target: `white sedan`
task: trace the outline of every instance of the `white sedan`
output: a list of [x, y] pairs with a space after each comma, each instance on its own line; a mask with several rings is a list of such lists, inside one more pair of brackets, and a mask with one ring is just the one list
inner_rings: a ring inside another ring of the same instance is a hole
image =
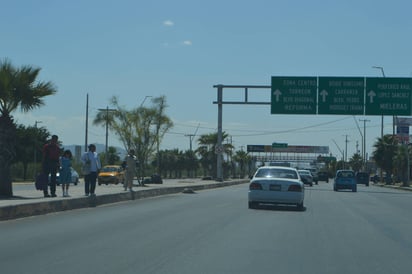
[[294, 168], [275, 166], [266, 166], [258, 168], [258, 169], [252, 178], [249, 186], [248, 201], [249, 208], [256, 208], [261, 204], [290, 205], [296, 205], [298, 209], [302, 210], [304, 207], [304, 186], [299, 175], [298, 171]]

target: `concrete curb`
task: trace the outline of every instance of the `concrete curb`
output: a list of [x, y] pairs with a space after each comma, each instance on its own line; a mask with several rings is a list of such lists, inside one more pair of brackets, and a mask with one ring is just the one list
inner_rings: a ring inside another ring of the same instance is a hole
[[394, 185], [377, 184], [376, 184], [373, 185], [385, 188], [397, 189], [399, 190], [412, 191], [412, 187], [406, 187]]
[[107, 194], [96, 196], [75, 198], [71, 198], [66, 200], [55, 200], [30, 203], [0, 207], [0, 221], [22, 218], [32, 216], [41, 215], [49, 213], [83, 208], [100, 206], [101, 205], [126, 201], [158, 196], [183, 192], [185, 189], [189, 188], [194, 191], [197, 191], [234, 185], [241, 184], [249, 182], [249, 180], [239, 180], [237, 181], [218, 182], [211, 184], [205, 184], [190, 186], [180, 186], [137, 190], [139, 191], [117, 193], [113, 194]]

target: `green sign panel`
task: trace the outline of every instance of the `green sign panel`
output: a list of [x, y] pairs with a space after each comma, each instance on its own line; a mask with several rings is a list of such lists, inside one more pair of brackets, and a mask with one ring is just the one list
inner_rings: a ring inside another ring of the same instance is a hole
[[401, 115], [412, 116], [412, 78], [390, 78], [378, 77], [374, 78], [354, 77], [277, 77], [273, 76], [271, 79], [272, 83], [271, 88], [271, 114], [297, 114], [362, 115], [385, 115], [396, 116]]
[[366, 78], [366, 92], [365, 111], [365, 115], [404, 115], [408, 116], [412, 115], [411, 108], [412, 78]]
[[317, 77], [272, 77], [271, 92], [271, 114], [316, 114], [317, 79]]
[[318, 114], [354, 115], [364, 115], [364, 90], [365, 82], [363, 77], [319, 77]]
[[288, 144], [286, 143], [272, 143], [272, 148], [287, 148], [288, 146]]

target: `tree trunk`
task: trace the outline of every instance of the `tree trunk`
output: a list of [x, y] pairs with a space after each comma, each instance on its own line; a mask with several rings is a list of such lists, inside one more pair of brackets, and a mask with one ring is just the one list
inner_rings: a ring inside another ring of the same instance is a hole
[[15, 145], [16, 127], [13, 122], [13, 119], [9, 116], [1, 116], [0, 119], [0, 197], [13, 197], [12, 186], [11, 173], [10, 168], [12, 161], [15, 156]]
[[[0, 197], [11, 197], [13, 196], [12, 187], [12, 182], [10, 172], [10, 166], [4, 166], [4, 165], [0, 163]], [[1, 163], [1, 159], [0, 161]]]

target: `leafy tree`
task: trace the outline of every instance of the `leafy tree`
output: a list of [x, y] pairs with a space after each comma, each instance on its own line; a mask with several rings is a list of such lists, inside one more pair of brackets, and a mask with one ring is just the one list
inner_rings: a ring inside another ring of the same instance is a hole
[[[165, 134], [169, 129], [173, 127], [173, 123], [169, 117], [165, 115], [165, 110], [167, 107], [166, 100], [165, 96], [159, 96], [161, 97], [154, 98], [152, 101], [156, 110], [154, 119], [153, 124], [155, 127], [155, 135], [154, 133], [156, 144], [156, 152], [158, 155], [160, 148], [160, 142], [163, 138]], [[157, 164], [157, 173], [160, 174], [160, 165], [158, 161]], [[159, 159], [158, 156], [157, 159]]]
[[117, 97], [112, 97], [111, 104], [117, 111], [105, 112], [99, 112], [93, 122], [96, 125], [106, 126], [106, 122], [110, 130], [113, 130], [123, 144], [124, 148], [128, 151], [134, 148], [140, 166], [139, 171], [139, 177], [143, 177], [146, 166], [162, 139], [164, 135], [172, 126], [171, 120], [165, 115], [164, 111], [166, 107], [166, 101], [164, 97], [161, 97], [152, 99], [153, 105], [152, 107], [145, 107], [141, 106], [132, 110], [128, 110], [120, 106], [119, 102]]
[[184, 159], [184, 166], [187, 170], [188, 177], [192, 178], [196, 177], [198, 168], [199, 166], [199, 161], [197, 157], [196, 156], [195, 152], [191, 150], [187, 150], [183, 155]]
[[35, 162], [34, 170], [37, 171], [37, 165], [41, 162], [42, 156], [42, 150], [43, 144], [45, 144], [51, 135], [45, 128], [39, 128], [32, 126], [26, 127], [23, 125], [18, 125], [16, 132], [16, 156], [13, 161], [14, 163], [21, 162], [23, 165], [23, 180], [27, 179], [28, 175], [27, 173], [28, 167], [29, 162]]
[[[119, 163], [120, 161], [121, 160], [116, 148], [112, 146], [109, 146], [108, 149], [107, 154], [106, 156], [106, 152], [104, 152], [100, 153], [100, 155], [102, 163], [106, 163], [109, 165], [114, 165]], [[107, 162], [106, 160], [107, 158]]]
[[378, 167], [379, 167], [386, 172], [386, 183], [389, 184], [391, 183], [391, 177], [394, 167], [394, 163], [393, 161], [397, 151], [397, 142], [396, 138], [392, 135], [385, 135], [379, 139], [375, 142], [374, 146], [375, 150], [373, 151], [372, 156]]
[[12, 65], [8, 59], [0, 62], [0, 196], [4, 196], [9, 197], [13, 196], [11, 174], [10, 168], [16, 153], [16, 126], [12, 114], [15, 110], [19, 109], [24, 112], [28, 112], [45, 104], [43, 98], [44, 97], [55, 94], [57, 91], [51, 82], [36, 81], [41, 69], [28, 66], [21, 66], [19, 69]]

